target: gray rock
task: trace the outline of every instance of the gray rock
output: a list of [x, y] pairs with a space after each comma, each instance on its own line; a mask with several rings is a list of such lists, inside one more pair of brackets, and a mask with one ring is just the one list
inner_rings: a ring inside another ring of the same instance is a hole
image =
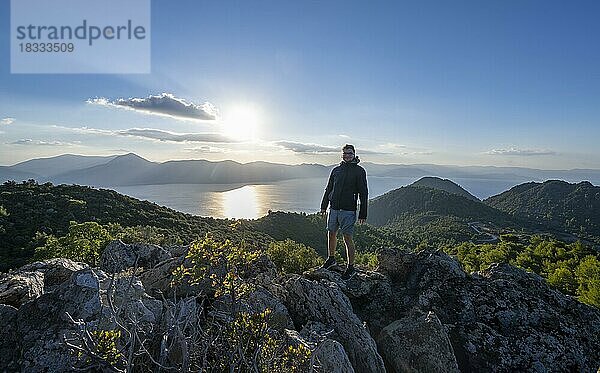
[[69, 279], [72, 273], [90, 267], [85, 263], [72, 261], [72, 260], [64, 258], [55, 258], [47, 260], [40, 261], [28, 264], [18, 269], [18, 272], [29, 271], [36, 271], [42, 273], [44, 278], [44, 292], [48, 292], [53, 290], [58, 286]]
[[[487, 270], [472, 276], [464, 273], [456, 260], [440, 252], [429, 250], [414, 252], [387, 250], [379, 255], [380, 268], [392, 282], [392, 290], [395, 300], [392, 311], [386, 315], [396, 315], [396, 319], [406, 318], [414, 307], [434, 312], [448, 331], [449, 337], [460, 371], [535, 371], [541, 368], [559, 371], [596, 371], [600, 363], [600, 310], [583, 304], [549, 287], [541, 277], [505, 264], [494, 264]], [[355, 308], [366, 307], [356, 301]]]
[[142, 282], [144, 287], [149, 294], [159, 298], [163, 296], [167, 298], [176, 297], [185, 297], [194, 296], [212, 291], [211, 280], [208, 278], [202, 280], [198, 283], [191, 282], [189, 278], [185, 278], [180, 282], [173, 282], [173, 272], [182, 265], [189, 266], [189, 262], [183, 257], [169, 259], [160, 263], [153, 268], [147, 270], [141, 273], [139, 277]]
[[281, 330], [285, 328], [293, 329], [293, 323], [287, 309], [283, 303], [264, 288], [259, 286], [248, 295], [248, 299], [243, 302], [247, 311], [254, 313], [261, 312], [268, 308], [272, 311], [269, 318], [269, 325], [277, 330]]
[[421, 314], [415, 313], [394, 322], [384, 328], [381, 332], [377, 341], [378, 346], [387, 366], [393, 371], [398, 372], [458, 372], [458, 365], [452, 347], [445, 329], [438, 318], [432, 311], [427, 314]]
[[16, 323], [17, 313], [18, 312], [16, 308], [12, 306], [0, 304], [0, 371], [7, 372], [18, 370], [18, 362], [19, 352], [18, 347], [19, 339], [17, 333], [17, 327]]
[[159, 246], [155, 245], [137, 243], [131, 244], [126, 244], [119, 240], [115, 240], [108, 244], [102, 253], [100, 259], [100, 269], [110, 273], [116, 273], [135, 266], [136, 265], [141, 268], [152, 268], [159, 263], [171, 258], [171, 253]]
[[302, 334], [294, 330], [285, 329], [284, 332], [286, 345], [290, 345], [296, 347], [300, 344], [312, 350], [311, 361], [313, 371], [317, 373], [354, 373], [354, 370], [342, 345], [337, 341], [327, 338], [323, 338], [317, 341], [310, 341], [304, 338]]
[[[111, 297], [113, 307], [119, 311], [122, 317], [136, 322], [149, 323], [159, 323], [162, 315], [162, 302], [147, 295], [141, 281], [136, 276], [128, 276], [114, 279], [114, 284], [110, 284], [106, 292], [106, 297]], [[104, 303], [107, 304], [106, 300]]]
[[296, 327], [304, 325], [310, 321], [318, 321], [330, 327], [334, 331], [330, 337], [340, 342], [343, 346], [354, 369], [358, 372], [385, 372], [383, 361], [377, 350], [375, 343], [363, 325], [361, 321], [355, 314], [348, 298], [339, 288], [336, 284], [325, 280], [319, 281], [311, 281], [297, 275], [291, 275], [284, 278], [281, 285], [270, 288], [283, 302], [288, 309]]
[[323, 324], [319, 322], [309, 321], [298, 334], [309, 344], [314, 345], [313, 349], [314, 361], [313, 366], [316, 372], [354, 373], [354, 369], [342, 344], [328, 336], [334, 331]]
[[44, 276], [41, 272], [36, 272], [20, 271], [22, 272], [4, 273], [0, 273], [0, 304], [10, 305], [18, 308], [23, 304], [32, 300], [38, 297], [43, 293], [44, 285]]
[[341, 278], [341, 272], [326, 270], [320, 268], [308, 271], [303, 274], [306, 278], [314, 280], [326, 280], [336, 283], [352, 303], [353, 311], [367, 327], [372, 336], [377, 336], [383, 327], [389, 324], [394, 318], [393, 312], [395, 299], [389, 279], [381, 273], [370, 271], [365, 271], [357, 268], [357, 273], [350, 281], [343, 281]]
[[35, 372], [59, 372], [70, 371], [72, 366], [76, 363], [76, 357], [70, 353], [63, 341], [66, 338], [72, 338], [76, 335], [78, 328], [66, 317], [67, 312], [73, 319], [85, 322], [91, 322], [98, 319], [101, 314], [102, 308], [99, 290], [99, 277], [91, 268], [73, 273], [70, 279], [53, 292], [44, 294], [33, 301], [25, 304], [19, 309], [17, 316], [17, 332], [20, 340], [21, 358], [20, 363], [22, 371]]

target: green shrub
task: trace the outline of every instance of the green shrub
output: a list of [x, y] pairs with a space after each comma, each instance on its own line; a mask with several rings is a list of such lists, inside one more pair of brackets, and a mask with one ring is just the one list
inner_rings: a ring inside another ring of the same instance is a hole
[[296, 273], [300, 274], [309, 269], [321, 265], [323, 262], [323, 258], [312, 248], [296, 242], [290, 239], [286, 239], [285, 241], [279, 241], [270, 243], [267, 249], [267, 254], [280, 271], [288, 273]]
[[577, 279], [579, 283], [578, 292], [580, 300], [584, 303], [598, 307], [600, 307], [600, 262], [597, 257], [591, 255], [584, 258], [580, 263], [576, 270]]
[[355, 264], [359, 265], [364, 266], [371, 270], [375, 270], [378, 266], [379, 265], [378, 261], [377, 254], [373, 252], [358, 252], [358, 250], [355, 254]]
[[[182, 265], [173, 272], [173, 282], [181, 282], [186, 280], [193, 284], [201, 282], [204, 278], [210, 278], [215, 292], [215, 296], [226, 294], [232, 297], [234, 301], [239, 297], [244, 295], [250, 290], [250, 286], [240, 276], [251, 266], [254, 261], [260, 254], [260, 252], [247, 250], [237, 245], [232, 244], [228, 239], [223, 242], [214, 240], [208, 233], [204, 239], [195, 241], [191, 244], [186, 257], [192, 265]], [[220, 270], [225, 274], [220, 276], [216, 272]]]
[[550, 285], [556, 288], [562, 292], [571, 295], [575, 295], [578, 287], [578, 283], [572, 271], [567, 268], [563, 267], [559, 267], [553, 272], [549, 275], [547, 280]]
[[47, 236], [46, 241], [44, 245], [35, 249], [34, 260], [41, 260], [59, 257], [71, 259], [71, 260], [84, 262], [92, 266], [97, 266], [101, 253], [107, 245], [113, 238], [107, 230], [99, 224], [95, 222], [87, 222], [79, 224], [71, 220], [69, 227], [69, 231], [67, 235], [57, 238], [52, 235]]

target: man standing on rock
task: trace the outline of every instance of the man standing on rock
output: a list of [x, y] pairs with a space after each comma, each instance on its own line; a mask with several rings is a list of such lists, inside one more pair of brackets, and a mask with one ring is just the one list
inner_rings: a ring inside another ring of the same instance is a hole
[[356, 219], [357, 201], [360, 197], [360, 209], [358, 215], [358, 223], [361, 224], [365, 222], [367, 215], [368, 189], [365, 169], [358, 165], [360, 159], [355, 154], [355, 149], [353, 145], [346, 144], [342, 149], [342, 162], [332, 170], [324, 194], [321, 205], [321, 214], [325, 214], [328, 206], [331, 202], [327, 221], [328, 239], [328, 258], [322, 267], [327, 269], [336, 264], [335, 253], [337, 241], [336, 237], [338, 229], [342, 233], [346, 249], [347, 259], [347, 267], [342, 276], [342, 280], [348, 280], [356, 274], [354, 267], [354, 257], [355, 247], [352, 237]]

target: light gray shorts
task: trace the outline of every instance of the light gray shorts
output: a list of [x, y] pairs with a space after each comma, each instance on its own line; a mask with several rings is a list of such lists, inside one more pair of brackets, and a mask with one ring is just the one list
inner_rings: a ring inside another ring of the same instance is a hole
[[342, 234], [348, 234], [352, 235], [354, 230], [354, 226], [356, 219], [356, 211], [340, 210], [329, 209], [327, 224], [327, 230], [334, 232], [340, 230]]

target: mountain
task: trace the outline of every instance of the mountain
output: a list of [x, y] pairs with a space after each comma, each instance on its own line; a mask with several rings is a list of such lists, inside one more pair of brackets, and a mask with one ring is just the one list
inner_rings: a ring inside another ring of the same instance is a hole
[[446, 192], [462, 196], [468, 199], [475, 201], [480, 201], [479, 199], [457, 184], [450, 180], [436, 177], [424, 177], [409, 185], [411, 186], [420, 187], [427, 187], [446, 191]]
[[[410, 185], [393, 190], [371, 200], [369, 204], [368, 222], [377, 226], [385, 225], [393, 222], [399, 217], [406, 214], [418, 214], [427, 213], [439, 216], [452, 216], [466, 220], [481, 220], [485, 222], [492, 222], [499, 225], [511, 225], [515, 221], [507, 214], [483, 203], [454, 193], [450, 193], [445, 190], [427, 187], [414, 186]], [[447, 186], [447, 182], [442, 185]]]
[[64, 154], [58, 156], [46, 158], [33, 159], [19, 163], [10, 167], [11, 169], [30, 173], [48, 178], [58, 174], [65, 173], [71, 171], [92, 167], [97, 165], [104, 164], [117, 157], [116, 155], [106, 156], [87, 156], [68, 154]]
[[[33, 178], [38, 182], [71, 183], [99, 186], [198, 183], [246, 183], [269, 182], [300, 178], [326, 178], [330, 171], [335, 165], [310, 164], [290, 165], [259, 161], [242, 164], [234, 161], [182, 160], [162, 162], [151, 162], [132, 153], [122, 155], [116, 155], [101, 157], [66, 154], [54, 157], [28, 160], [12, 166], [0, 166], [0, 181], [11, 180], [21, 181]], [[367, 162], [361, 162], [370, 177], [409, 178], [435, 177], [455, 180], [463, 185], [468, 185], [471, 190], [477, 187], [476, 195], [483, 198], [497, 193], [515, 185], [531, 181], [542, 181], [551, 178], [575, 182], [587, 180], [595, 184], [600, 184], [600, 170], [587, 169], [565, 170], [540, 170], [516, 167], [470, 166], [460, 166], [425, 164], [378, 164]]]
[[137, 184], [142, 177], [158, 167], [159, 164], [149, 161], [133, 153], [117, 156], [105, 163], [86, 168], [73, 170], [55, 175], [51, 178], [54, 183], [69, 183], [96, 186], [128, 185]]
[[484, 203], [489, 206], [507, 213], [518, 218], [538, 221], [553, 228], [563, 230], [584, 238], [590, 239], [600, 244], [600, 187], [593, 185], [589, 182], [571, 183], [559, 180], [549, 180], [542, 183], [531, 182], [516, 186], [500, 194], [486, 199]]
[[55, 157], [30, 160], [11, 166], [0, 166], [0, 180], [23, 180], [34, 179], [39, 182], [44, 182], [80, 184], [100, 187], [124, 185], [174, 184], [214, 184], [267, 182], [298, 178], [327, 177], [331, 167], [315, 164], [288, 165], [258, 161], [244, 164], [229, 160], [215, 162], [206, 160], [181, 160], [159, 163], [149, 161], [133, 153], [122, 155], [103, 157], [89, 157], [69, 154]]
[[9, 180], [20, 180], [39, 179], [43, 179], [40, 181], [45, 181], [44, 178], [37, 174], [12, 168], [11, 166], [0, 166], [0, 181]]

